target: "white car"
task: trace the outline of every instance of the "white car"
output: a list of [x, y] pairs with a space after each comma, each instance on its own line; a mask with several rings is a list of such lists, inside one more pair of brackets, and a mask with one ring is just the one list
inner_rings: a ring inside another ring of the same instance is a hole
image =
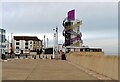
[[14, 54], [19, 55], [20, 55], [20, 52], [17, 52]]

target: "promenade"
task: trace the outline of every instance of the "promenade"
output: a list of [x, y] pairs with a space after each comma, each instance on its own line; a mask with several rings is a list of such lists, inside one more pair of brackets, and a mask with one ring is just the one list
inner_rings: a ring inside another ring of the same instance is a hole
[[71, 64], [66, 61], [60, 60], [52, 60], [46, 59], [48, 60], [38, 59], [17, 59], [7, 62], [3, 62], [2, 65], [2, 79], [5, 80], [98, 80], [98, 79], [92, 76], [81, 70], [75, 66]]

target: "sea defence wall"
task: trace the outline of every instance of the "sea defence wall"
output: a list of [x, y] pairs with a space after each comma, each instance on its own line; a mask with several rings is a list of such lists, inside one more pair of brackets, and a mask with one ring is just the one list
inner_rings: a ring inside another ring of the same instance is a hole
[[67, 60], [71, 62], [80, 66], [82, 66], [98, 73], [109, 77], [113, 79], [118, 80], [118, 57], [116, 56], [107, 56], [103, 55], [103, 52], [71, 52], [67, 54]]

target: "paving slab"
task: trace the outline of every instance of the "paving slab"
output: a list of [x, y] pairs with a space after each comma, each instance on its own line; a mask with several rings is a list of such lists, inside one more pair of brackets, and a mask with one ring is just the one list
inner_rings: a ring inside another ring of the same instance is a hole
[[4, 62], [2, 64], [2, 79], [5, 80], [98, 80], [98, 79], [84, 72], [78, 68], [77, 68], [74, 66], [68, 63], [66, 62], [68, 61], [58, 60], [52, 60], [46, 59], [48, 60], [36, 59], [26, 59], [28, 60], [22, 59], [15, 59], [14, 61]]

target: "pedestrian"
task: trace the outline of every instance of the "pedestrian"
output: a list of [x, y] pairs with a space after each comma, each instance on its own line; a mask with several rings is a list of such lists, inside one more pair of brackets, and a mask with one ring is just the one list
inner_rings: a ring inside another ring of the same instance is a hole
[[60, 59], [62, 59], [62, 50], [59, 51]]
[[62, 60], [66, 60], [66, 57], [64, 52], [62, 52]]
[[18, 55], [18, 59], [20, 59], [20, 55]]
[[27, 53], [26, 55], [26, 59], [28, 57]]

